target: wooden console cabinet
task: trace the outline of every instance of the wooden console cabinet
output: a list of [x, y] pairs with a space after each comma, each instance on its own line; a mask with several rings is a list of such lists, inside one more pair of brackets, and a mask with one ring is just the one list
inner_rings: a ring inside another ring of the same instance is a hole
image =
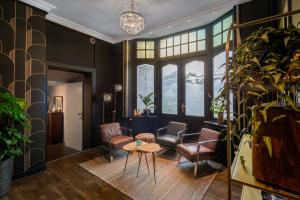
[[54, 144], [63, 143], [63, 139], [64, 125], [63, 127], [64, 121], [63, 112], [55, 112], [51, 113], [48, 113], [48, 139], [47, 144], [50, 145]]

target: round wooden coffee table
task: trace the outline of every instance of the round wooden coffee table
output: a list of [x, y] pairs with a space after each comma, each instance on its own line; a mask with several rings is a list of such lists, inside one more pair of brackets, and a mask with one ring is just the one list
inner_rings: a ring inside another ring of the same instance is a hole
[[127, 151], [127, 155], [123, 173], [125, 173], [127, 165], [128, 159], [129, 154], [132, 152], [138, 152], [139, 161], [137, 173], [137, 177], [138, 177], [140, 166], [141, 160], [144, 153], [144, 155], [147, 165], [148, 172], [150, 172], [147, 158], [146, 154], [148, 153], [152, 153], [153, 163], [154, 180], [156, 185], [156, 152], [157, 152], [161, 149], [159, 144], [154, 143], [150, 143], [142, 142], [142, 144], [138, 146], [137, 147], [136, 142], [133, 142], [123, 146], [123, 150], [126, 151]]
[[152, 153], [153, 164], [154, 180], [156, 185], [156, 152], [158, 152], [161, 148], [159, 144], [153, 143], [149, 143], [147, 144], [146, 144], [140, 147], [139, 150], [140, 152], [145, 154], [146, 155], [148, 153]]

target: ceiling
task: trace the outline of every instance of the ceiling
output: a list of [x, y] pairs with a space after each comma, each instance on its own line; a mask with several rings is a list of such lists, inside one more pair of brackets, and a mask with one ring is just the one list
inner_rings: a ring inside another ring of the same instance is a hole
[[158, 37], [192, 28], [206, 24], [211, 22], [222, 15], [231, 10], [234, 5], [245, 2], [250, 0], [135, 0], [140, 11], [145, 18], [145, 30], [133, 37], [124, 32], [119, 25], [120, 12], [124, 11], [125, 4], [125, 0], [21, 0], [24, 2], [40, 8], [48, 12], [47, 19], [97, 38], [113, 43], [116, 43], [127, 39], [131, 39], [139, 37], [147, 38], [148, 37]]

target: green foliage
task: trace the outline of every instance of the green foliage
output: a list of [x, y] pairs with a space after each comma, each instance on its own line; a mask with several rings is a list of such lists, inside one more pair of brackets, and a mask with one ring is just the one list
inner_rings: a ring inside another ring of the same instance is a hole
[[215, 114], [224, 113], [226, 105], [225, 97], [224, 99], [222, 96], [218, 96], [220, 97], [217, 97], [212, 100], [210, 110]]
[[0, 160], [3, 160], [7, 158], [13, 158], [22, 155], [23, 145], [30, 142], [28, 138], [22, 134], [19, 130], [20, 128], [30, 129], [31, 127], [28, 122], [29, 121], [29, 117], [26, 112], [27, 104], [23, 99], [15, 97], [8, 93], [0, 93]]
[[[239, 105], [246, 104], [247, 108], [244, 112], [243, 117], [237, 116], [238, 124], [242, 118], [247, 118], [248, 125], [239, 131], [236, 125], [232, 131], [232, 135], [242, 133], [255, 134], [262, 123], [273, 123], [285, 117], [284, 115], [274, 116], [273, 119], [268, 119], [268, 110], [272, 107], [279, 105], [291, 110], [298, 112], [300, 111], [293, 99], [290, 95], [296, 95], [296, 88], [300, 81], [300, 30], [292, 26], [286, 28], [278, 29], [273, 27], [261, 28], [242, 41], [237, 48], [232, 60], [230, 60], [229, 67], [230, 67], [228, 80], [220, 94], [225, 98], [231, 92], [236, 96], [240, 96], [240, 100]], [[268, 149], [270, 156], [272, 156], [272, 139], [265, 136], [264, 141]], [[252, 111], [252, 117], [248, 114], [244, 115], [247, 111]], [[261, 114], [262, 118], [256, 118], [257, 113]]]
[[154, 94], [152, 91], [151, 93], [145, 96], [141, 96], [143, 95], [139, 94], [140, 99], [141, 99], [145, 106], [145, 110], [146, 108], [147, 110], [153, 108], [154, 108], [154, 102], [153, 100]]

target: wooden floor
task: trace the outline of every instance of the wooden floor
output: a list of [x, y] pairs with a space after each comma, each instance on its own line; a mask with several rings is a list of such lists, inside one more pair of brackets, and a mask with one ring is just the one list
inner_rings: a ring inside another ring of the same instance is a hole
[[65, 146], [62, 142], [61, 144], [47, 145], [47, 161], [51, 161], [56, 160], [60, 158], [68, 156], [79, 152], [79, 151], [72, 148]]
[[[91, 150], [69, 157], [52, 162], [48, 166], [47, 170], [39, 174], [14, 182], [11, 190], [7, 196], [0, 200], [31, 200], [40, 199], [47, 200], [45, 199], [54, 200], [64, 199], [79, 200], [83, 199], [100, 200], [125, 200], [130, 199], [125, 195], [91, 174], [79, 166], [77, 165], [101, 155], [100, 153], [94, 150]], [[203, 200], [227, 200], [227, 192], [226, 169], [222, 173], [218, 174], [213, 183], [210, 187]], [[241, 187], [233, 184], [233, 199], [240, 199]]]

